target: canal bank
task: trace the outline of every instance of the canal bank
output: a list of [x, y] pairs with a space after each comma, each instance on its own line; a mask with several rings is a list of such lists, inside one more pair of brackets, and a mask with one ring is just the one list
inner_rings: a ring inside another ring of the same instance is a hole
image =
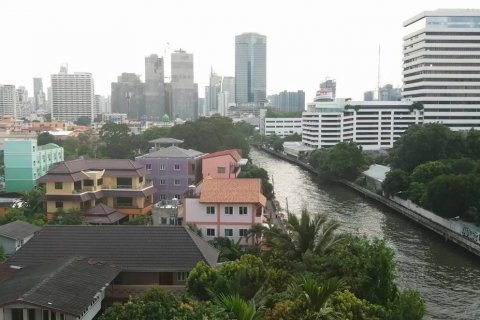
[[[392, 200], [369, 190], [350, 181], [343, 179], [339, 179], [334, 182], [341, 184], [353, 190], [372, 200], [382, 204], [423, 226], [443, 237], [446, 241], [450, 241], [479, 257], [480, 255], [480, 244], [478, 243], [478, 236], [475, 231], [470, 230], [467, 226], [463, 228], [455, 227], [450, 226], [454, 223], [442, 218], [431, 213], [425, 212], [427, 210], [412, 210], [403, 205], [404, 201], [399, 198]], [[264, 147], [257, 147], [261, 150], [299, 166], [312, 173], [318, 175], [318, 171], [308, 164], [295, 158], [272, 150]], [[476, 237], [471, 237], [472, 233]]]
[[396, 254], [398, 281], [400, 287], [413, 288], [421, 293], [427, 304], [427, 319], [480, 319], [480, 289], [479, 285], [480, 273], [480, 264], [474, 256], [463, 251], [424, 228], [384, 206], [368, 200], [363, 196], [341, 185], [320, 180], [313, 174], [298, 166], [258, 150], [252, 148], [250, 156], [255, 164], [265, 169], [275, 180], [275, 194], [282, 207], [286, 209], [287, 197], [290, 212], [300, 212], [302, 208], [307, 208], [311, 213], [322, 212], [341, 223], [341, 231], [386, 239]]

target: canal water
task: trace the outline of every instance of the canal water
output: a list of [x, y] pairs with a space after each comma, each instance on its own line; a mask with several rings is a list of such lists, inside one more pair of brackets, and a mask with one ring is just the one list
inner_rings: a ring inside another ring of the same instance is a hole
[[276, 196], [283, 208], [288, 206], [289, 212], [299, 212], [305, 207], [312, 213], [319, 212], [327, 214], [329, 217], [341, 222], [343, 231], [386, 239], [396, 254], [398, 285], [403, 288], [410, 288], [418, 290], [427, 303], [427, 319], [480, 319], [480, 259], [468, 253], [459, 247], [445, 242], [442, 238], [393, 211], [377, 204], [340, 185], [321, 182], [313, 175], [307, 171], [283, 160], [279, 159], [259, 150], [252, 148], [250, 156], [254, 164], [265, 169], [273, 179]]

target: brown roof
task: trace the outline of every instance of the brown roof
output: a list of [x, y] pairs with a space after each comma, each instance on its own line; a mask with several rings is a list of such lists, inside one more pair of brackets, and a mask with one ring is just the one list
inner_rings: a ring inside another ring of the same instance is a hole
[[78, 160], [65, 161], [58, 164], [49, 170], [47, 174], [36, 180], [41, 183], [52, 181], [77, 181], [90, 178], [81, 171], [100, 170], [105, 170], [105, 176], [122, 176], [127, 177], [144, 176], [148, 173], [143, 164], [127, 159], [112, 159], [90, 160], [76, 159]]
[[265, 207], [266, 203], [266, 199], [261, 190], [261, 179], [256, 178], [252, 179], [240, 178], [242, 179], [205, 179], [202, 183], [200, 199], [200, 202], [209, 203], [258, 203]]
[[115, 210], [115, 209], [108, 206], [104, 204], [100, 203], [100, 204], [86, 210], [84, 214], [86, 222], [90, 224], [111, 224], [116, 223], [127, 216], [127, 214], [122, 213]]
[[237, 161], [238, 161], [242, 158], [241, 153], [242, 155], [242, 151], [239, 149], [228, 149], [230, 150], [226, 150], [210, 153], [203, 157], [203, 159], [205, 159], [222, 156], [226, 155], [230, 155], [231, 157]]

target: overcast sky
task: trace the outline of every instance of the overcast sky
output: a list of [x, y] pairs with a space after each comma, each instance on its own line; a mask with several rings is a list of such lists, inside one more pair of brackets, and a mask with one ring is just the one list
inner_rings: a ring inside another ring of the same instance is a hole
[[94, 78], [96, 94], [110, 95], [110, 84], [123, 72], [133, 72], [144, 75], [144, 57], [152, 53], [169, 56], [166, 61], [170, 63], [169, 53], [179, 48], [194, 54], [195, 80], [199, 85], [199, 95], [203, 98], [211, 67], [221, 75], [234, 76], [234, 36], [244, 32], [257, 32], [267, 36], [267, 93], [272, 94], [284, 90], [305, 90], [307, 101], [311, 101], [320, 82], [327, 76], [337, 80], [337, 96], [362, 99], [364, 91], [375, 88], [377, 83], [378, 46], [381, 45], [381, 84], [401, 85], [402, 41], [402, 22], [422, 11], [443, 8], [480, 8], [479, 0], [415, 0], [394, 1], [390, 0], [332, 0], [328, 1], [314, 0], [243, 0], [239, 1], [219, 0], [176, 0], [172, 1], [150, 0], [84, 0], [80, 1], [60, 0], [0, 0], [0, 28], [2, 35], [0, 50], [0, 84], [25, 85], [31, 94], [34, 76], [44, 78], [44, 88], [50, 85], [50, 74], [58, 72], [60, 65], [68, 61], [69, 72], [91, 72]]

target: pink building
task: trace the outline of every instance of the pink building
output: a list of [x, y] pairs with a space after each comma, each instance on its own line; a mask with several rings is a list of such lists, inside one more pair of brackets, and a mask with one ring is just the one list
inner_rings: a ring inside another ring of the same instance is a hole
[[261, 190], [261, 179], [218, 179], [206, 178], [197, 188], [194, 193], [184, 199], [183, 206], [183, 220], [184, 224], [193, 224], [202, 230], [202, 236], [207, 240], [212, 240], [216, 237], [226, 237], [245, 245], [253, 243], [253, 239], [247, 243], [246, 238], [248, 229], [256, 224], [262, 224], [264, 209], [266, 205], [266, 199]]
[[242, 159], [241, 150], [237, 149], [229, 149], [231, 150], [226, 150], [212, 153], [208, 154], [202, 158], [202, 171], [203, 179], [210, 177], [217, 179], [223, 179], [236, 178], [240, 172], [242, 165], [246, 164], [247, 159]]

